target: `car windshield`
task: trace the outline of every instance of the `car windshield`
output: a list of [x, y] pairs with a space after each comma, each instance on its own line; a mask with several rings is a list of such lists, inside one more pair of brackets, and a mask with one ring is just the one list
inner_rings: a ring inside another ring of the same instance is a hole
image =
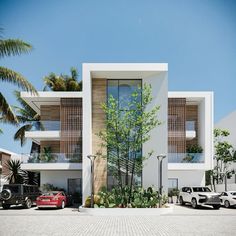
[[13, 186], [15, 185], [6, 185], [2, 187], [4, 188], [2, 189], [8, 189], [13, 193], [19, 193], [20, 192], [19, 189], [20, 186], [18, 185]]
[[211, 190], [207, 187], [193, 187], [193, 192], [211, 192]]
[[42, 196], [54, 196], [58, 194], [60, 192], [45, 192], [47, 193], [43, 193]]
[[230, 192], [231, 195], [236, 196], [236, 192]]

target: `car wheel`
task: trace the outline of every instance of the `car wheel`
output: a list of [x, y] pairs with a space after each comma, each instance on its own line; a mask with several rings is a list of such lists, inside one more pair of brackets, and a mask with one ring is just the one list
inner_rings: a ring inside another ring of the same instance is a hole
[[179, 202], [181, 205], [185, 205], [185, 202], [184, 202], [182, 197], [179, 198]]
[[25, 206], [26, 209], [30, 209], [32, 205], [32, 201], [29, 199], [27, 199], [24, 206]]
[[231, 207], [230, 206], [230, 202], [227, 200], [224, 201], [224, 206], [227, 208]]
[[213, 208], [216, 209], [220, 209], [220, 205], [213, 205]]
[[9, 209], [10, 207], [10, 205], [6, 204], [4, 204], [2, 205], [3, 209]]
[[194, 197], [191, 201], [191, 204], [194, 209], [198, 208], [197, 201]]
[[65, 201], [62, 201], [61, 205], [61, 209], [64, 209], [65, 207]]

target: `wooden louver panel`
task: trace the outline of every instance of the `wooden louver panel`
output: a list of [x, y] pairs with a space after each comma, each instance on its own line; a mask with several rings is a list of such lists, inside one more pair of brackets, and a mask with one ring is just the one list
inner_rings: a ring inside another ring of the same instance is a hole
[[184, 98], [169, 98], [168, 101], [168, 152], [171, 153], [185, 153], [186, 151], [186, 103], [186, 99]]
[[61, 121], [61, 132], [60, 149], [61, 153], [65, 153], [69, 156], [73, 154], [77, 154], [81, 155], [82, 153], [82, 99], [80, 98], [62, 98], [61, 101], [60, 113]]

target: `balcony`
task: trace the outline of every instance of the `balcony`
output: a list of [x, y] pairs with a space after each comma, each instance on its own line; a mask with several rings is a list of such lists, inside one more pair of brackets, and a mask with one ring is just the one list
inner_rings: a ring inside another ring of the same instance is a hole
[[31, 122], [32, 127], [30, 131], [25, 132], [25, 137], [28, 138], [34, 139], [37, 142], [44, 140], [60, 140], [60, 121], [34, 121], [36, 122]]
[[67, 154], [63, 153], [34, 153], [32, 154], [22, 154], [21, 159], [21, 168], [24, 170], [38, 171], [41, 170], [65, 170], [82, 169], [82, 154], [80, 153]]
[[190, 164], [196, 163], [201, 164], [199, 163], [204, 163], [204, 153], [168, 153], [168, 163], [176, 163], [180, 164], [192, 163]]
[[[191, 140], [195, 138], [196, 138], [196, 126], [195, 121], [186, 121], [185, 126], [185, 136], [186, 140]], [[179, 138], [183, 138], [184, 134], [184, 130], [179, 130], [175, 127], [179, 127], [178, 126], [177, 124], [173, 124], [169, 126], [168, 135], [169, 138], [175, 138], [173, 139]]]

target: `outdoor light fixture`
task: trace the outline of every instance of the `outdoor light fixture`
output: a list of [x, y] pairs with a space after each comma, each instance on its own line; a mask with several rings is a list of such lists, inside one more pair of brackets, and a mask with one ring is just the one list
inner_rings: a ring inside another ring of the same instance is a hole
[[158, 193], [159, 197], [159, 209], [161, 206], [160, 196], [162, 195], [162, 187], [163, 189], [162, 182], [162, 162], [165, 157], [166, 159], [166, 155], [162, 154], [161, 154], [157, 156], [158, 162], [158, 166], [160, 171], [159, 174], [159, 189]]
[[87, 157], [90, 159], [91, 163], [91, 208], [95, 207], [94, 206], [94, 162], [96, 158], [96, 155], [88, 155]]

